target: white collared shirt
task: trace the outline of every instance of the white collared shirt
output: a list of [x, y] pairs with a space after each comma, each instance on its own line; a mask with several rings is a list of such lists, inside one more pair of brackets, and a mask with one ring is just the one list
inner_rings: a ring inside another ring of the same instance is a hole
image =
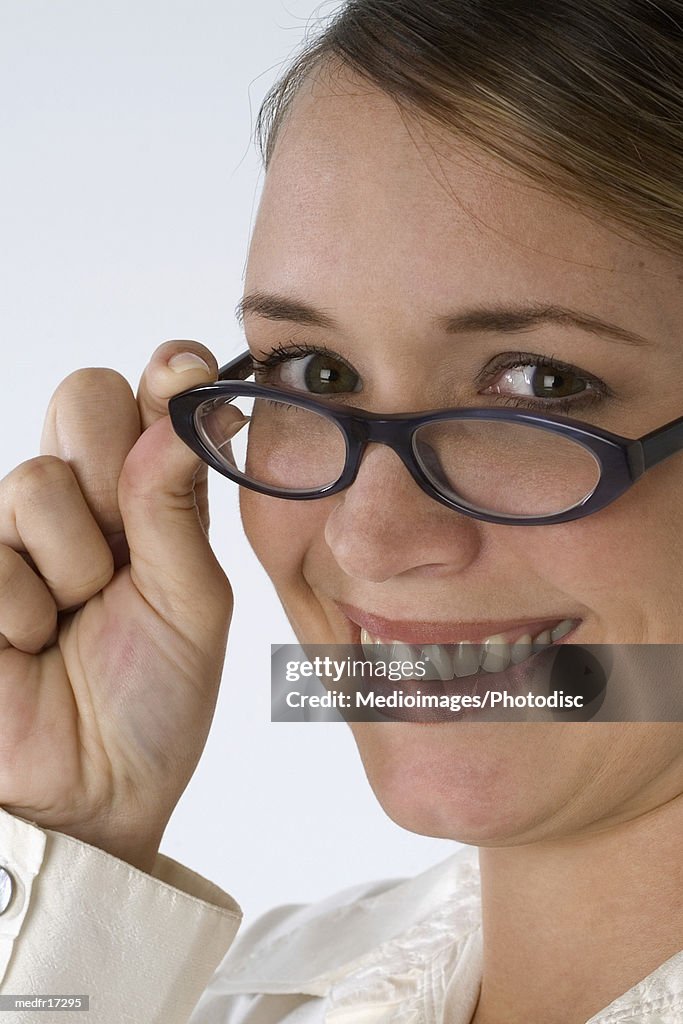
[[[313, 906], [277, 908], [259, 919], [233, 944], [242, 914], [233, 899], [210, 882], [162, 854], [149, 875], [85, 843], [0, 811], [0, 865], [11, 898], [0, 912], [0, 994], [85, 993], [90, 997], [89, 1024], [469, 1024], [478, 998], [482, 969], [481, 918], [477, 850], [465, 846], [448, 860], [411, 879], [354, 888]], [[681, 951], [590, 1019], [589, 1024], [681, 1024], [683, 1020], [683, 955]], [[40, 1024], [65, 1024], [64, 1011], [41, 1010]], [[3, 1011], [1, 1024], [25, 1024], [26, 1012]]]
[[[409, 880], [354, 889], [311, 907], [274, 910], [237, 941], [213, 978], [191, 1019], [191, 1024], [389, 1024], [470, 1024], [478, 999], [482, 973], [481, 905], [477, 849], [465, 846], [447, 860]], [[594, 1016], [586, 1024], [683, 1024], [683, 951]]]

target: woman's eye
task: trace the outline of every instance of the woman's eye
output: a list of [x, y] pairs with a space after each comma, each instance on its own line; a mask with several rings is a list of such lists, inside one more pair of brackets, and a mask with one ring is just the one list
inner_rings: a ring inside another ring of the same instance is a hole
[[538, 361], [534, 363], [510, 366], [499, 376], [495, 382], [483, 390], [482, 394], [497, 394], [542, 399], [561, 399], [573, 395], [584, 394], [598, 390], [593, 382], [570, 368], [560, 368], [552, 362]]
[[323, 394], [342, 394], [359, 390], [360, 379], [352, 368], [339, 358], [329, 353], [316, 351], [300, 354], [283, 350], [275, 350], [263, 361], [256, 361], [257, 377], [261, 382], [318, 395]]

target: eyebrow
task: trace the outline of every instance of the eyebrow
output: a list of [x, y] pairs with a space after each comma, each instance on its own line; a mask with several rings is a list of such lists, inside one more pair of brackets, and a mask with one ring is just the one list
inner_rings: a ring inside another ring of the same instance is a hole
[[237, 305], [235, 312], [238, 322], [242, 323], [245, 315], [250, 314], [256, 315], [270, 320], [295, 322], [304, 325], [318, 327], [324, 329], [334, 329], [338, 327], [337, 322], [332, 317], [320, 310], [306, 303], [280, 295], [260, 292], [254, 292], [243, 297]]
[[[633, 346], [648, 346], [653, 343], [639, 334], [591, 314], [552, 304], [529, 303], [514, 306], [502, 305], [469, 308], [460, 312], [434, 318], [435, 325], [451, 335], [472, 332], [510, 333], [524, 330], [545, 323], [576, 327], [587, 332], [601, 335], [612, 341]], [[276, 294], [255, 292], [242, 297], [234, 313], [241, 324], [246, 314], [253, 314], [272, 321], [284, 321], [331, 330], [340, 327], [334, 318], [324, 311], [299, 300]]]

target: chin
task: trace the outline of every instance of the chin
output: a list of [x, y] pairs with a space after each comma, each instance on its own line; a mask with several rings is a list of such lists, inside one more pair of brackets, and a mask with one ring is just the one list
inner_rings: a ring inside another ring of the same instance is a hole
[[[548, 749], [549, 762], [541, 767], [536, 756], [530, 756], [530, 746], [538, 755], [538, 745], [530, 745], [529, 724], [477, 723], [419, 724], [398, 722], [394, 723], [353, 723], [352, 728], [370, 785], [383, 809], [396, 824], [411, 832], [481, 846], [514, 845], [540, 836], [539, 825], [551, 816], [553, 798], [548, 785], [554, 758]], [[562, 795], [556, 794], [556, 801], [561, 807]], [[541, 739], [537, 730], [533, 738]]]

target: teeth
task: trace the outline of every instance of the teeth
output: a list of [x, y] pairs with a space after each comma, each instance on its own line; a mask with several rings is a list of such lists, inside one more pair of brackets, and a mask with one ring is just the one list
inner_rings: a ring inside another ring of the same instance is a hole
[[431, 663], [438, 677], [441, 681], [448, 681], [453, 679], [453, 658], [443, 645], [432, 644], [422, 647], [422, 656]]
[[545, 630], [533, 639], [533, 646], [534, 650], [539, 650], [550, 645], [551, 643], [551, 639], [550, 630]]
[[443, 681], [475, 675], [480, 671], [494, 673], [503, 671], [511, 664], [516, 665], [568, 634], [576, 624], [573, 620], [564, 619], [551, 630], [545, 630], [534, 637], [527, 633], [520, 637], [511, 645], [505, 641], [502, 635], [495, 635], [487, 638], [480, 644], [465, 641], [455, 644], [437, 644], [419, 645], [409, 644], [396, 640], [381, 640], [362, 628], [360, 634], [361, 645], [366, 656], [371, 659], [408, 661], [414, 663], [421, 659], [430, 662], [436, 676]]
[[[421, 648], [418, 646], [411, 645], [398, 641], [393, 640], [391, 644], [389, 655], [389, 660], [398, 662], [402, 664], [407, 662], [409, 665], [413, 665], [420, 660], [420, 654]], [[404, 675], [403, 670], [401, 670], [402, 678], [409, 678], [409, 676]]]
[[551, 632], [551, 639], [553, 643], [567, 634], [572, 629], [574, 624], [572, 620], [566, 619], [557, 625]]
[[482, 645], [481, 654], [481, 668], [487, 672], [500, 672], [505, 670], [509, 666], [511, 653], [510, 646], [504, 639], [503, 635], [496, 635], [486, 639]]
[[390, 646], [390, 659], [402, 661], [410, 661], [414, 662], [419, 656], [419, 652], [420, 648], [415, 646], [404, 643], [393, 639]]
[[392, 641], [383, 641], [378, 638], [373, 637], [366, 629], [362, 628], [360, 636], [361, 643], [364, 653], [369, 660], [379, 660], [388, 659], [391, 657]]
[[517, 664], [529, 657], [532, 653], [532, 639], [530, 634], [525, 634], [514, 643], [511, 649], [511, 660], [512, 664]]
[[469, 641], [464, 641], [456, 645], [453, 660], [453, 669], [455, 676], [459, 678], [472, 675], [478, 673], [480, 661], [478, 645], [473, 644]]

